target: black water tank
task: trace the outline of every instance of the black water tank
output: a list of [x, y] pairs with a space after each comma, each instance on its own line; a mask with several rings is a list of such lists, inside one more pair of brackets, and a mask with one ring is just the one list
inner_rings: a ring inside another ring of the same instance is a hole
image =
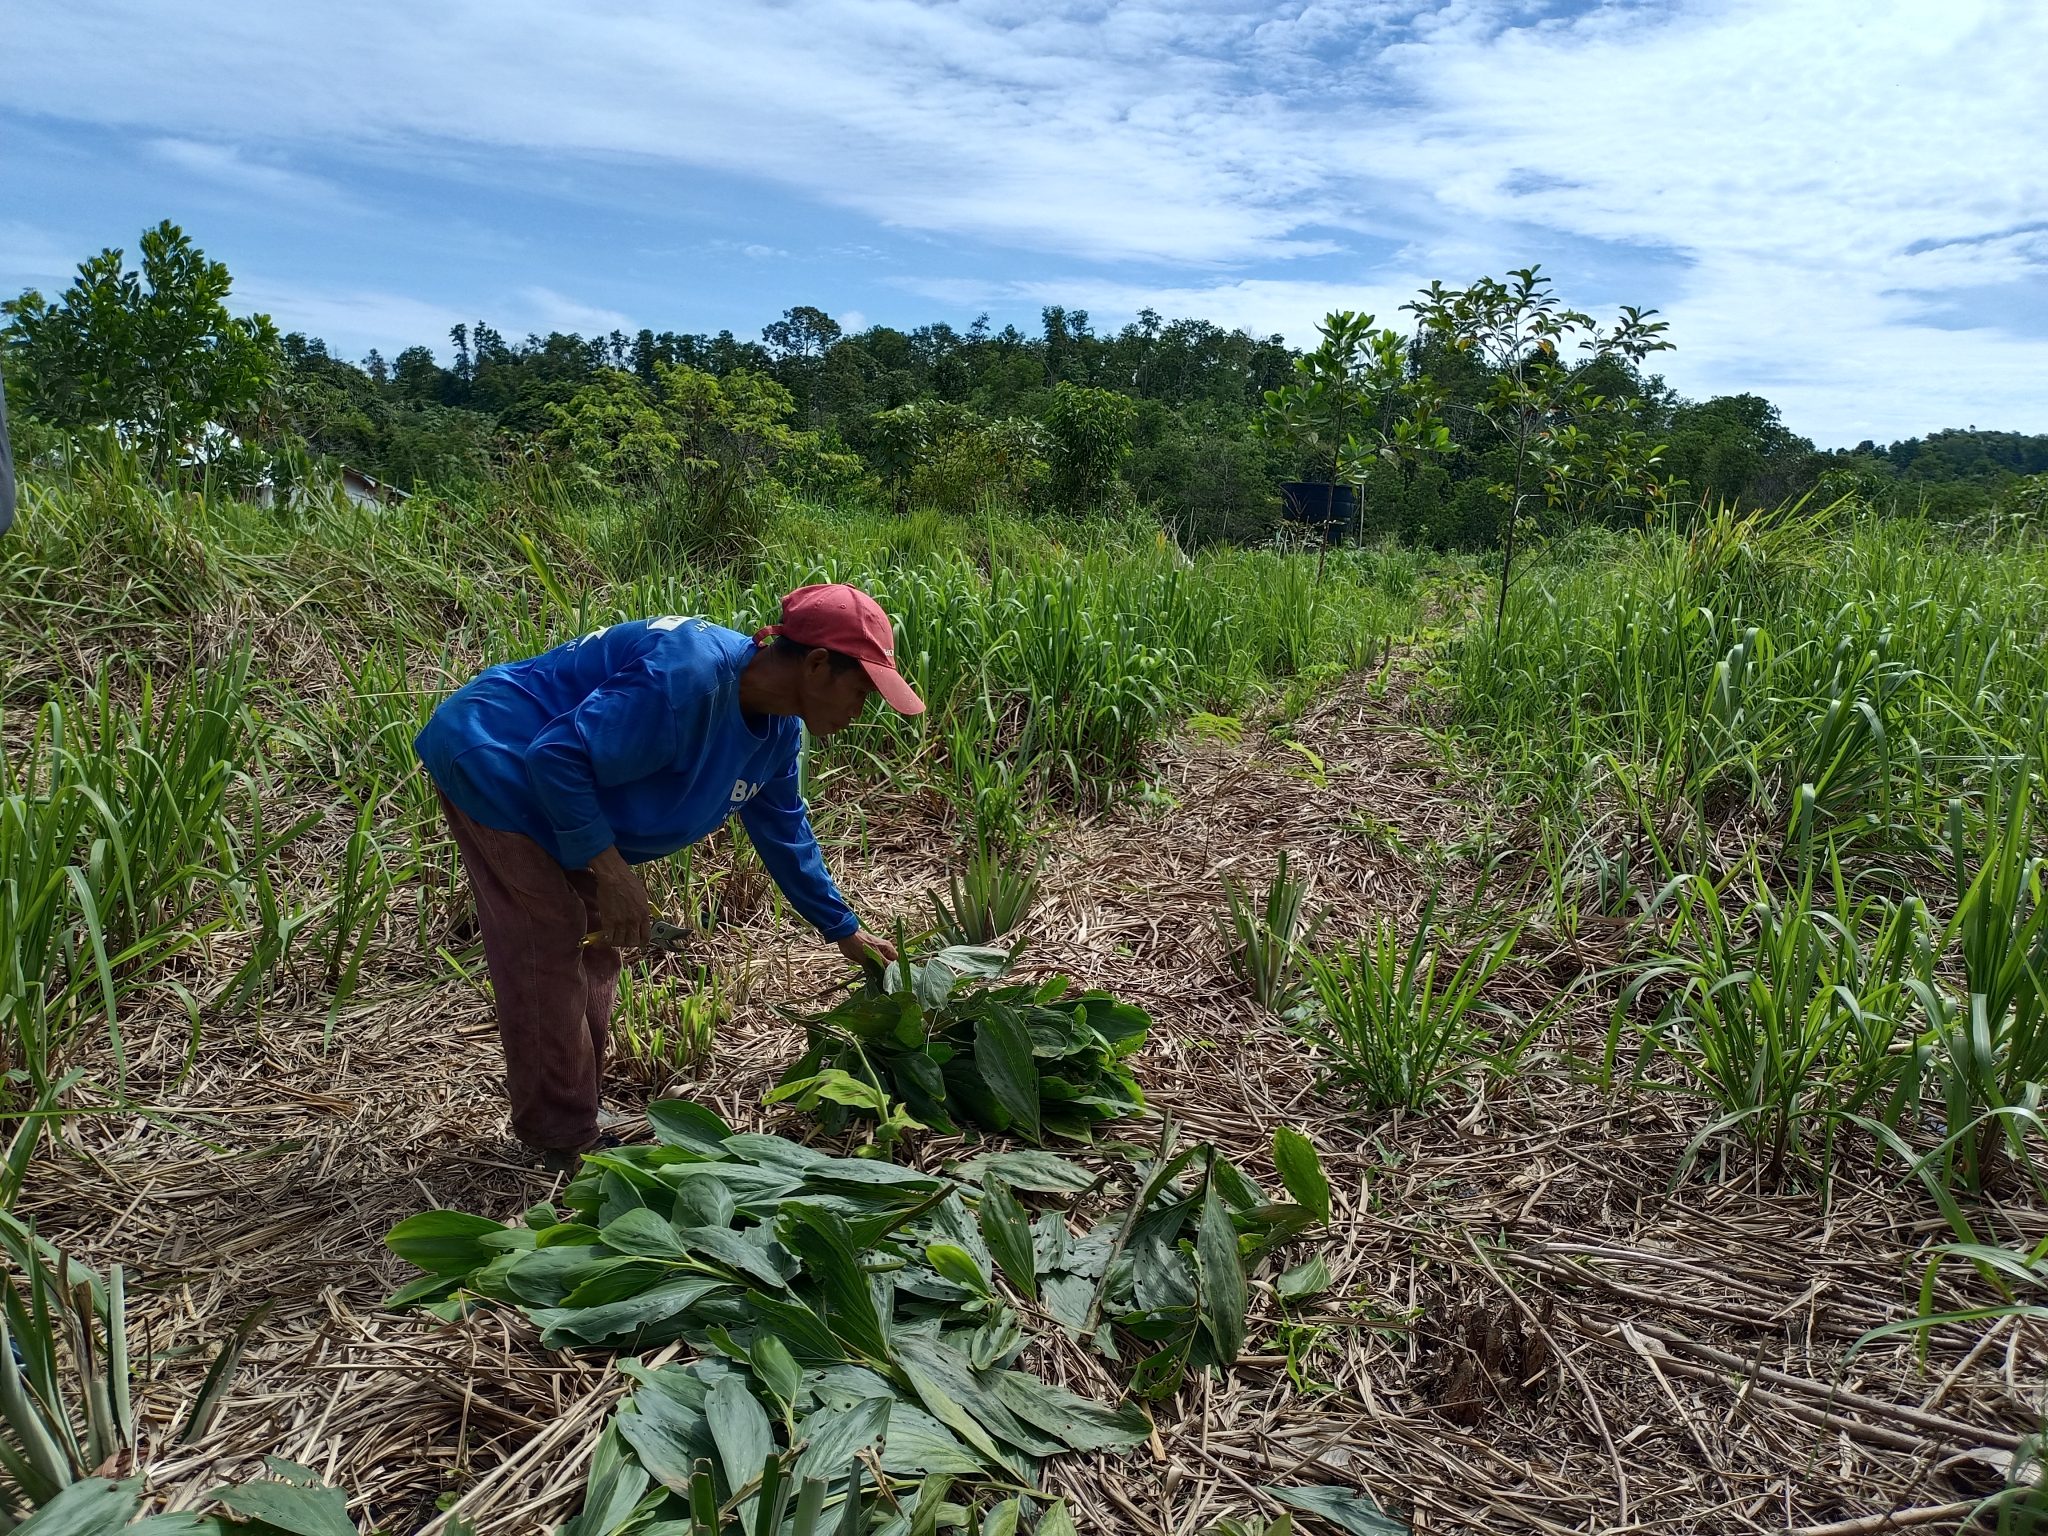
[[1287, 519], [1323, 529], [1349, 526], [1356, 514], [1356, 494], [1353, 485], [1322, 482], [1285, 482], [1280, 486]]

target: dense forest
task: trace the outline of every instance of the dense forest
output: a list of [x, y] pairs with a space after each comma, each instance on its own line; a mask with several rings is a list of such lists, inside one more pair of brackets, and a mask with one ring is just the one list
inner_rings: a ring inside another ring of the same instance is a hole
[[[113, 250], [82, 264], [78, 282], [55, 304], [30, 291], [10, 303], [0, 352], [27, 433], [130, 421], [102, 374], [133, 371], [144, 397], [152, 363], [89, 359], [148, 332], [151, 312], [169, 310], [193, 336], [214, 335], [210, 369], [231, 353], [232, 387], [201, 420], [230, 428], [246, 474], [271, 476], [293, 462], [338, 461], [398, 487], [444, 486], [543, 462], [599, 487], [644, 493], [682, 484], [696, 503], [722, 504], [763, 479], [823, 500], [857, 497], [958, 512], [994, 496], [1013, 506], [1148, 506], [1187, 541], [1266, 538], [1283, 517], [1282, 482], [1329, 479], [1340, 460], [1326, 433], [1274, 431], [1274, 397], [1301, 375], [1301, 355], [1282, 340], [1146, 311], [1114, 331], [1098, 331], [1085, 310], [1046, 306], [1035, 334], [988, 321], [846, 331], [819, 307], [792, 306], [751, 339], [660, 331], [506, 336], [486, 321], [454, 326], [441, 353], [423, 344], [350, 362], [304, 334], [277, 335], [263, 317], [227, 320], [228, 273], [168, 223], [145, 234], [139, 275]], [[1750, 393], [1689, 402], [1646, 367], [1663, 340], [1634, 355], [1596, 349], [1577, 362], [1525, 325], [1537, 349], [1488, 357], [1451, 329], [1415, 326], [1383, 360], [1402, 406], [1426, 378], [1443, 437], [1428, 453], [1387, 434], [1343, 463], [1360, 496], [1352, 534], [1392, 533], [1434, 547], [1484, 547], [1500, 535], [1516, 444], [1499, 430], [1503, 408], [1540, 408], [1545, 442], [1563, 441], [1593, 480], [1606, 473], [1613, 493], [1551, 498], [1551, 520], [1637, 521], [1651, 505], [1777, 504], [1812, 491], [1952, 519], [2040, 502], [2048, 436], [1967, 429], [1825, 453], [1786, 426], [1771, 401]], [[1501, 387], [1519, 357], [1557, 364], [1551, 394], [1509, 397]], [[235, 458], [214, 446], [199, 455], [224, 474]], [[189, 463], [196, 451], [185, 429], [175, 457]], [[163, 359], [155, 376], [191, 370]], [[1356, 372], [1364, 350], [1334, 366]]]

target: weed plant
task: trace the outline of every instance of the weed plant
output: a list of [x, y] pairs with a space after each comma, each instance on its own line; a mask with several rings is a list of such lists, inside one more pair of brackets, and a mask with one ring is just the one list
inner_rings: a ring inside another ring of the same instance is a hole
[[700, 1073], [713, 1056], [717, 1030], [730, 1013], [723, 984], [708, 967], [697, 966], [689, 979], [666, 974], [642, 974], [629, 967], [622, 969], [611, 1027], [615, 1063], [625, 1074], [659, 1092]]
[[1754, 1148], [1771, 1182], [1782, 1182], [1794, 1167], [1828, 1176], [1836, 1138], [1854, 1116], [1874, 1116], [1894, 1128], [1918, 1099], [1922, 1062], [1908, 1022], [1913, 981], [1928, 965], [1928, 922], [1921, 904], [1852, 896], [1837, 860], [1831, 867], [1831, 889], [1817, 890], [1813, 874], [1782, 896], [1767, 892], [1737, 900], [1708, 876], [1692, 876], [1674, 888], [1675, 917], [1669, 959], [1649, 967], [1624, 992], [1616, 1023], [1643, 995], [1672, 987], [1644, 1039], [1679, 1066], [1684, 1082], [1711, 1102], [1718, 1115], [1696, 1138], [1687, 1159], [1713, 1138], [1734, 1134]]
[[1018, 856], [1006, 856], [985, 845], [969, 857], [961, 873], [950, 877], [946, 891], [926, 893], [934, 916], [936, 935], [944, 945], [987, 945], [1017, 929], [1035, 906], [1039, 889], [1038, 866], [1022, 864]]
[[1305, 910], [1311, 881], [1291, 874], [1288, 854], [1283, 850], [1262, 902], [1258, 903], [1234, 881], [1225, 878], [1225, 917], [1222, 926], [1227, 958], [1234, 974], [1246, 984], [1258, 1006], [1275, 1012], [1288, 1008], [1295, 998], [1301, 948], [1312, 942], [1320, 921]]
[[1414, 936], [1404, 943], [1392, 918], [1378, 915], [1355, 945], [1308, 958], [1306, 969], [1314, 1000], [1294, 1021], [1298, 1035], [1318, 1050], [1324, 1071], [1361, 1109], [1426, 1109], [1453, 1083], [1468, 1074], [1477, 1058], [1488, 1053], [1495, 1025], [1513, 1019], [1508, 1010], [1482, 995], [1514, 950], [1521, 924], [1513, 921], [1486, 946], [1468, 951], [1451, 966], [1445, 959], [1436, 917], [1440, 896], [1433, 892], [1417, 919]]

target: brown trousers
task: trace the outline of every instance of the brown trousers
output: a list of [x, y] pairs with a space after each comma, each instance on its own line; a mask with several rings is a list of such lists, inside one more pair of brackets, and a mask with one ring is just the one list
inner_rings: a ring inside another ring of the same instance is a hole
[[567, 870], [530, 837], [479, 825], [441, 794], [439, 799], [472, 887], [506, 1063], [506, 1081], [514, 1133], [531, 1147], [553, 1150], [581, 1150], [597, 1137], [602, 1075], [621, 962], [616, 948], [583, 942], [598, 927], [594, 879], [587, 870]]

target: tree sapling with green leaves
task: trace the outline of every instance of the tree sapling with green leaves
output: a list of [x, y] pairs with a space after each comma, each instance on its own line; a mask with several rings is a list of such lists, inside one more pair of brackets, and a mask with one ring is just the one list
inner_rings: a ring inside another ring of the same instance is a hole
[[206, 449], [209, 431], [245, 431], [275, 390], [279, 358], [278, 334], [268, 315], [232, 316], [225, 305], [233, 285], [226, 264], [208, 260], [176, 224], [166, 221], [141, 235], [141, 270], [127, 268], [124, 251], [111, 247], [81, 263], [73, 283], [54, 304], [32, 289], [0, 307], [11, 319], [3, 336], [18, 365], [9, 372], [22, 412], [54, 426], [70, 428], [116, 427], [132, 435], [156, 477]]
[[[1484, 277], [1465, 289], [1449, 289], [1437, 281], [1405, 308], [1415, 314], [1422, 337], [1474, 358], [1489, 376], [1486, 392], [1466, 410], [1512, 452], [1513, 474], [1490, 487], [1506, 506], [1495, 630], [1501, 630], [1518, 538], [1536, 532], [1535, 506], [1574, 513], [1620, 496], [1654, 494], [1654, 470], [1663, 448], [1631, 425], [1640, 402], [1596, 392], [1592, 364], [1615, 359], [1635, 366], [1650, 354], [1674, 346], [1662, 337], [1669, 323], [1649, 318], [1656, 312], [1623, 305], [1615, 325], [1603, 328], [1589, 314], [1563, 307], [1537, 266], [1510, 272], [1508, 281]], [[1585, 358], [1577, 367], [1566, 364], [1562, 354], [1573, 345]]]

